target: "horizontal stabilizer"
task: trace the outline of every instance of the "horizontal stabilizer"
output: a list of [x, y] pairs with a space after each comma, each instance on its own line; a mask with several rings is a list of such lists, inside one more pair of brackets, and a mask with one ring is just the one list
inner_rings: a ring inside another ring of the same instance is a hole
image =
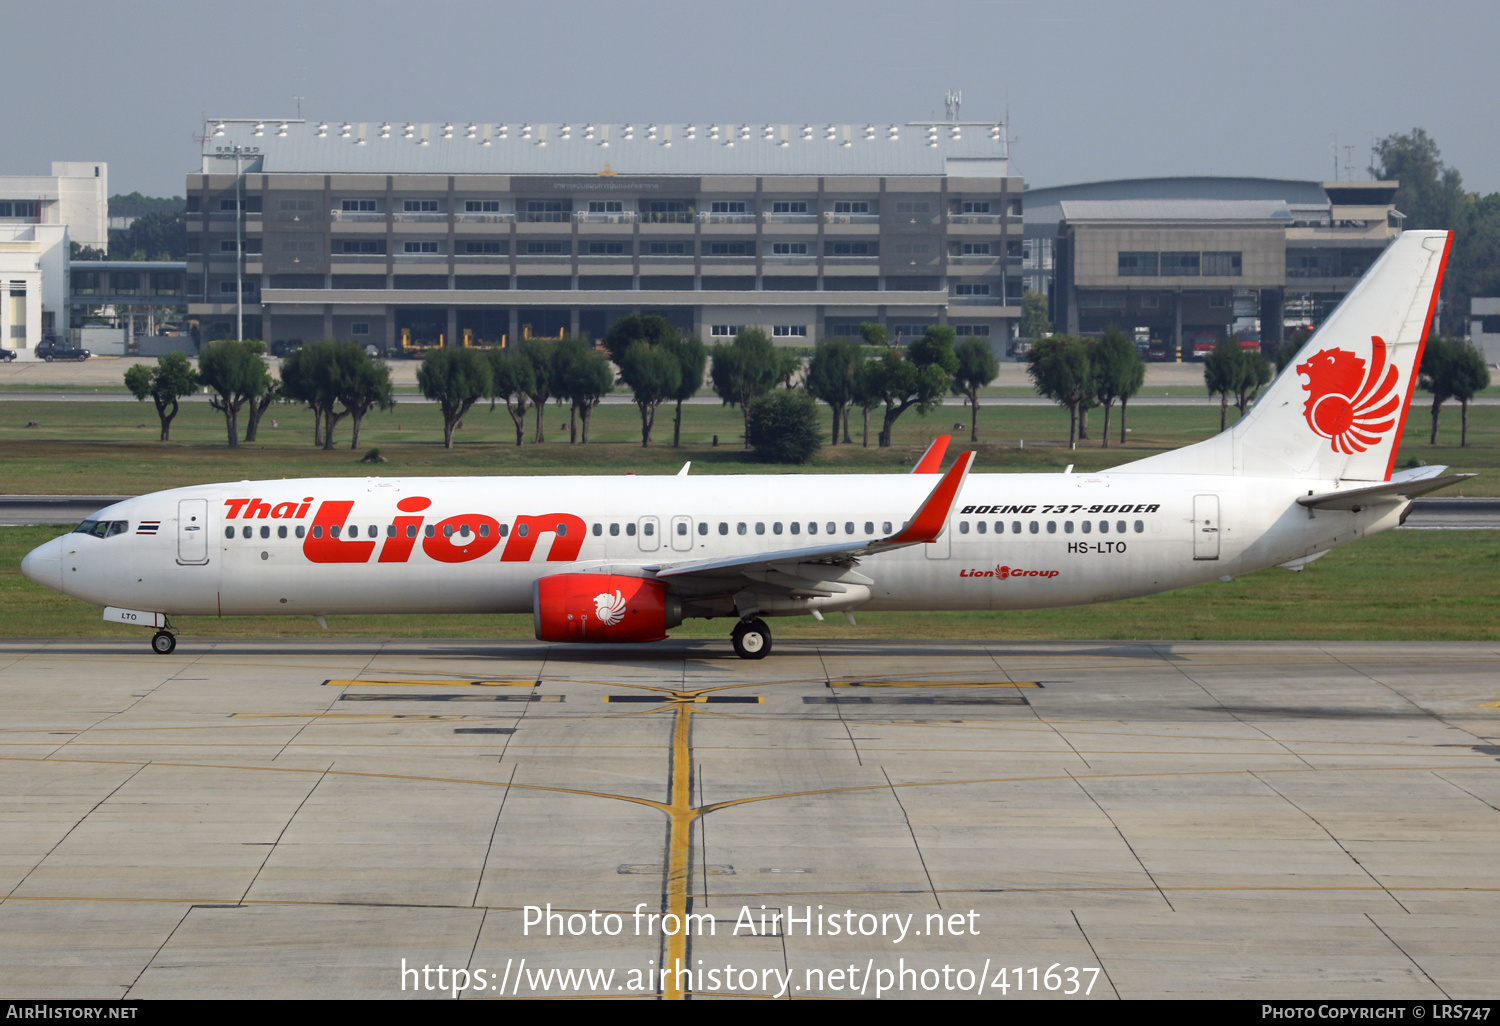
[[1380, 484], [1300, 497], [1295, 501], [1310, 509], [1356, 511], [1375, 506], [1396, 504], [1471, 478], [1474, 474], [1440, 474], [1446, 467], [1420, 468], [1431, 473], [1403, 477], [1399, 475], [1393, 480]]

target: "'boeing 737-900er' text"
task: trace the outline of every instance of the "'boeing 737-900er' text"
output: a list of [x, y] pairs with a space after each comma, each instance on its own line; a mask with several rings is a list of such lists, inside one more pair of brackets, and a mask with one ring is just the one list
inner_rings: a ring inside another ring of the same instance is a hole
[[1437, 466], [1392, 473], [1450, 243], [1446, 232], [1406, 232], [1394, 242], [1236, 426], [1206, 441], [1092, 474], [977, 474], [969, 452], [939, 474], [946, 439], [939, 439], [911, 475], [324, 479], [217, 484], [158, 492], [114, 504], [27, 555], [21, 567], [29, 579], [105, 609], [105, 619], [154, 628], [153, 649], [172, 652], [171, 615], [532, 613], [537, 638], [557, 642], [643, 642], [659, 640], [686, 617], [732, 617], [734, 650], [745, 658], [763, 657], [772, 647], [766, 617], [878, 610], [1009, 610], [1091, 603], [1160, 592], [1271, 566], [1299, 567], [1334, 547], [1398, 525], [1414, 497], [1460, 479]]

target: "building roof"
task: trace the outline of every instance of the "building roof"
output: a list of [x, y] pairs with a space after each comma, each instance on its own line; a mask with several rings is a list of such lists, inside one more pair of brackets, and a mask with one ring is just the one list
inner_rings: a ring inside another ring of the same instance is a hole
[[1266, 221], [1280, 223], [1293, 221], [1294, 215], [1286, 202], [1280, 200], [1242, 199], [1122, 199], [1114, 200], [1068, 199], [1060, 202], [1061, 220], [1072, 222], [1085, 221]]
[[608, 170], [619, 175], [740, 176], [821, 175], [1004, 177], [1009, 173], [1004, 127], [978, 124], [824, 125], [516, 123], [458, 124], [382, 122], [252, 122], [208, 121], [202, 161], [203, 173], [235, 173], [235, 147], [241, 147], [242, 171], [273, 173], [595, 175]]

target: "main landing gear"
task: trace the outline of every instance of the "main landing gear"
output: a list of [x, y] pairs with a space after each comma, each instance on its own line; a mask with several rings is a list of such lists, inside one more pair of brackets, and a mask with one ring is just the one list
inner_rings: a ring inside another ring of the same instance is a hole
[[772, 650], [772, 637], [769, 628], [761, 618], [751, 616], [740, 620], [732, 631], [731, 638], [735, 653], [741, 658], [756, 659], [764, 658]]
[[170, 654], [176, 649], [176, 636], [167, 629], [158, 630], [151, 640], [151, 647], [155, 653], [163, 655]]

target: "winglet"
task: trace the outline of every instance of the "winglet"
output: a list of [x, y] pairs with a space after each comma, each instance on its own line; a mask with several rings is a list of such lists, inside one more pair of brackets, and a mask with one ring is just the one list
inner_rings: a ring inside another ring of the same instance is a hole
[[884, 541], [890, 545], [906, 545], [934, 541], [942, 533], [957, 495], [961, 489], [974, 459], [975, 453], [971, 451], [961, 454], [953, 466], [941, 479], [915, 514], [905, 529]]
[[936, 474], [940, 472], [940, 466], [951, 440], [952, 435], [940, 435], [934, 439], [922, 456], [911, 470], [911, 474]]
[[692, 461], [686, 461], [676, 476], [687, 476]]

